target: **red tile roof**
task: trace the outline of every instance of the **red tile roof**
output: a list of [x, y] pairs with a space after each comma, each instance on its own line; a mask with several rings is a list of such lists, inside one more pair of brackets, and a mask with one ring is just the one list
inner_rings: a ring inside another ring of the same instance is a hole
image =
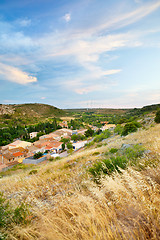
[[11, 154], [15, 157], [23, 156], [23, 153], [19, 152], [18, 152]]

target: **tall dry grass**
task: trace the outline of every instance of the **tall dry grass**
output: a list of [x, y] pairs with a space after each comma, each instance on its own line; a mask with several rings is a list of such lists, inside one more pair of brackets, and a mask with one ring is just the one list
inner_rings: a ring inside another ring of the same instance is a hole
[[[32, 213], [30, 217], [32, 220], [30, 225], [26, 226], [19, 226], [15, 225], [11, 232], [8, 232], [9, 236], [8, 239], [20, 239], [31, 240], [35, 239], [46, 240], [89, 240], [93, 239], [98, 240], [109, 240], [130, 239], [135, 240], [160, 239], [160, 166], [159, 162], [160, 140], [160, 126], [156, 125], [155, 127], [129, 135], [124, 138], [115, 137], [106, 145], [95, 149], [94, 147], [78, 153], [57, 162], [38, 167], [38, 173], [34, 175], [29, 175], [29, 172], [25, 171], [0, 180], [0, 187], [4, 194], [10, 198], [13, 204], [23, 201], [30, 204], [32, 208]], [[131, 143], [129, 144], [143, 143], [146, 148], [152, 151], [150, 155], [143, 159], [143, 163], [145, 163], [145, 168], [139, 172], [130, 167], [121, 174], [116, 173], [111, 177], [107, 176], [101, 180], [101, 185], [97, 185], [91, 181], [85, 167], [87, 163], [96, 161], [97, 157], [92, 153], [97, 152], [102, 153], [113, 147], [120, 147], [124, 143]]]

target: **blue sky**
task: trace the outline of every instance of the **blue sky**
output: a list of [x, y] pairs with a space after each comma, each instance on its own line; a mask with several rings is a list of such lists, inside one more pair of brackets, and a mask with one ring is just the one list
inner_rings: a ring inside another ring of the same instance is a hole
[[6, 104], [19, 103], [44, 103], [53, 105], [60, 108], [107, 107], [118, 108], [140, 107], [151, 104], [160, 103], [160, 0], [57, 0], [0, 0], [0, 103]]

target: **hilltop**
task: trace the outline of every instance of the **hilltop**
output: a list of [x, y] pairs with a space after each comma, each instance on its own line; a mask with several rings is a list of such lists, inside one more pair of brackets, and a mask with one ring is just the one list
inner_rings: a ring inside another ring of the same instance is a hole
[[8, 126], [6, 125], [10, 124], [13, 126], [20, 124], [33, 124], [46, 119], [49, 118], [65, 116], [66, 114], [67, 113], [62, 110], [50, 105], [37, 103], [29, 104], [20, 104], [0, 105], [0, 119], [1, 127]]

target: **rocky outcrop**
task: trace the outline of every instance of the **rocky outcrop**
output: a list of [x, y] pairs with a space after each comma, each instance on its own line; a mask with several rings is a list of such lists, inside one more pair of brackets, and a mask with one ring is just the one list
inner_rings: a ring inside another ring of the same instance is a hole
[[4, 104], [0, 105], [0, 115], [9, 114], [9, 115], [14, 113], [14, 109], [13, 106], [7, 105], [2, 105]]

